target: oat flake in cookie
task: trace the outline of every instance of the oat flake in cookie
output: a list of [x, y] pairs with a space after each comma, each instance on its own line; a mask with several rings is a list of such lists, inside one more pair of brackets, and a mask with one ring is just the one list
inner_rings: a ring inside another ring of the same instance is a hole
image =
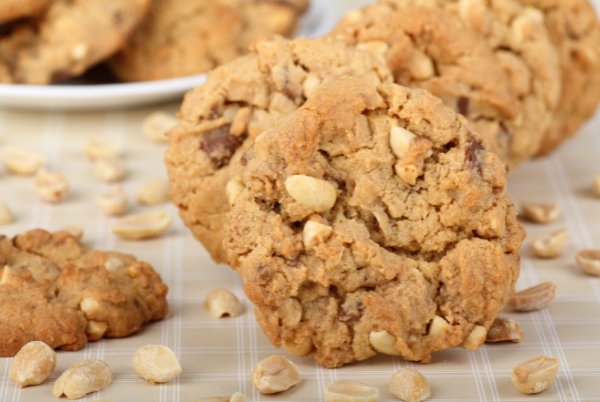
[[344, 76], [354, 76], [363, 78], [375, 84], [392, 82], [392, 77], [382, 56], [359, 50], [341, 40], [333, 38], [323, 38], [315, 40], [301, 38], [290, 41], [279, 37], [257, 40], [252, 47], [252, 52], [209, 73], [206, 84], [195, 89], [187, 94], [179, 114], [180, 124], [170, 131], [171, 142], [165, 160], [170, 180], [172, 200], [179, 207], [180, 215], [197, 239], [201, 241], [216, 262], [225, 263], [226, 259], [222, 246], [224, 225], [229, 208], [226, 185], [240, 170], [240, 158], [262, 132], [271, 128], [282, 118], [298, 109], [322, 83]]
[[271, 341], [293, 355], [311, 355], [325, 367], [336, 367], [375, 355], [370, 335], [378, 348], [413, 361], [429, 362], [434, 351], [457, 346], [476, 348], [485, 340], [485, 334], [510, 297], [519, 273], [519, 252], [525, 233], [516, 219], [516, 211], [506, 193], [506, 165], [490, 150], [483, 139], [469, 128], [464, 118], [443, 105], [439, 99], [420, 89], [411, 90], [394, 84], [375, 85], [349, 77], [323, 85], [302, 108], [260, 137], [244, 155], [245, 165], [241, 174], [232, 181], [239, 191], [232, 201], [224, 243], [230, 265], [243, 277], [246, 294], [254, 304], [256, 317]]
[[168, 289], [159, 276], [149, 264], [136, 260], [133, 256], [115, 252], [105, 252], [89, 249], [66, 231], [51, 233], [38, 229], [19, 234], [12, 240], [0, 235], [0, 290], [0, 357], [14, 356], [27, 342], [41, 341], [53, 348], [64, 350], [80, 350], [90, 340], [97, 340], [103, 337], [124, 337], [138, 332], [143, 324], [163, 318], [169, 312], [166, 297]]

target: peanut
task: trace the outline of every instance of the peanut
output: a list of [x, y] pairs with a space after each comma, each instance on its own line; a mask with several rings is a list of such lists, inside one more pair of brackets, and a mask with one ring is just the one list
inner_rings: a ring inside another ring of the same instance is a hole
[[549, 223], [557, 219], [560, 214], [560, 206], [556, 203], [544, 203], [522, 202], [522, 212], [525, 218], [533, 222], [538, 223]]
[[109, 191], [99, 196], [96, 200], [98, 207], [108, 216], [117, 216], [121, 215], [126, 211], [128, 204], [127, 197], [122, 187], [118, 185], [110, 187]]
[[408, 402], [420, 402], [426, 400], [430, 395], [430, 389], [426, 378], [416, 370], [407, 368], [398, 371], [392, 375], [389, 386], [389, 390], [392, 395], [401, 400]]
[[552, 282], [545, 282], [517, 293], [509, 300], [508, 305], [518, 311], [524, 311], [526, 312], [539, 310], [547, 306], [551, 302], [555, 295], [556, 287]]
[[148, 139], [159, 142], [168, 142], [169, 138], [166, 134], [169, 130], [178, 124], [178, 120], [170, 114], [164, 111], [155, 111], [146, 117], [143, 122], [143, 132]]
[[228, 182], [226, 186], [226, 194], [230, 205], [233, 206], [236, 200], [245, 188], [244, 184], [241, 181], [241, 177], [236, 177]]
[[16, 149], [12, 148], [3, 150], [2, 155], [2, 159], [7, 169], [11, 173], [21, 175], [34, 175], [44, 163], [45, 159], [43, 155], [37, 152], [23, 149]]
[[210, 397], [206, 397], [198, 398], [192, 401], [193, 402], [245, 402], [245, 397], [242, 393], [237, 392], [230, 396]]
[[570, 236], [568, 231], [563, 229], [550, 234], [541, 235], [535, 238], [531, 243], [531, 247], [536, 256], [542, 258], [554, 258], [563, 253], [570, 243]]
[[138, 375], [153, 384], [158, 383], [163, 383], [172, 380], [181, 374], [182, 369], [174, 353], [168, 347], [161, 345], [147, 345], [138, 349], [135, 354], [133, 360], [133, 366]]
[[524, 338], [524, 334], [519, 326], [514, 320], [507, 318], [498, 317], [493, 323], [489, 330], [487, 334], [486, 342], [493, 342], [510, 341], [518, 343]]
[[43, 342], [36, 341], [32, 341], [23, 346], [15, 356], [10, 366], [10, 375], [17, 384], [21, 388], [31, 385], [38, 385], [45, 381], [55, 368], [57, 361], [56, 354], [52, 348]]
[[311, 217], [306, 223], [304, 227], [303, 234], [303, 242], [307, 250], [308, 249], [312, 249], [320, 243], [324, 242], [330, 237], [333, 232], [333, 227], [318, 222]]
[[316, 212], [324, 212], [330, 210], [335, 204], [337, 197], [337, 193], [333, 185], [326, 181], [303, 175], [296, 175], [288, 178], [285, 183], [286, 190], [297, 202], [311, 209]]
[[124, 178], [126, 171], [124, 163], [120, 160], [116, 158], [100, 158], [95, 161], [94, 169], [96, 177], [100, 180], [106, 182], [113, 182], [121, 180]]
[[527, 394], [531, 394], [538, 393], [548, 388], [556, 378], [558, 372], [559, 364], [558, 360], [544, 355], [519, 364], [512, 369], [511, 374], [512, 381], [519, 390]]
[[109, 139], [103, 138], [96, 138], [94, 139], [90, 139], [85, 143], [84, 149], [87, 154], [92, 160], [96, 160], [102, 158], [117, 158], [121, 154], [121, 150], [119, 146], [113, 141]]
[[582, 271], [589, 275], [596, 276], [600, 276], [600, 250], [592, 249], [585, 249], [577, 252], [575, 257], [578, 264]]
[[154, 180], [147, 183], [140, 188], [137, 194], [137, 198], [138, 202], [142, 205], [155, 205], [164, 203], [170, 201], [170, 195], [169, 182], [164, 179], [157, 179], [159, 180]]
[[284, 357], [274, 355], [264, 360], [260, 361], [252, 373], [252, 382], [256, 389], [265, 394], [271, 394], [284, 391], [292, 387], [300, 382], [300, 375], [298, 367], [293, 363]]
[[116, 224], [112, 228], [112, 232], [126, 239], [140, 240], [155, 237], [166, 231], [172, 222], [172, 217], [162, 210], [153, 212], [127, 216], [118, 220]]
[[242, 306], [238, 298], [231, 292], [225, 289], [215, 289], [208, 294], [204, 302], [204, 306], [214, 318], [233, 317], [240, 316], [243, 310]]
[[51, 172], [42, 167], [38, 172], [34, 181], [34, 190], [39, 197], [44, 201], [52, 203], [55, 203], [59, 202], [65, 198], [68, 191], [68, 181], [66, 177], [59, 173]]
[[370, 333], [369, 338], [370, 343], [373, 348], [379, 352], [383, 353], [388, 355], [401, 356], [401, 353], [394, 346], [395, 341], [396, 343], [396, 338], [386, 330], [381, 331], [374, 331]]
[[328, 402], [376, 402], [380, 400], [379, 394], [377, 389], [369, 386], [361, 382], [353, 380], [338, 380], [327, 385], [324, 394], [325, 400]]
[[101, 390], [107, 387], [112, 382], [113, 376], [112, 370], [105, 362], [100, 360], [91, 359], [85, 360], [75, 364], [65, 371], [57, 380], [53, 389], [53, 394], [57, 399], [64, 395], [69, 399], [78, 399], [89, 393]]
[[484, 326], [476, 325], [465, 341], [463, 342], [462, 347], [469, 350], [476, 350], [483, 345], [486, 339], [487, 335], [487, 331]]
[[0, 204], [0, 226], [4, 225], [8, 225], [14, 222], [14, 218], [12, 213], [9, 208], [5, 205], [1, 203]]

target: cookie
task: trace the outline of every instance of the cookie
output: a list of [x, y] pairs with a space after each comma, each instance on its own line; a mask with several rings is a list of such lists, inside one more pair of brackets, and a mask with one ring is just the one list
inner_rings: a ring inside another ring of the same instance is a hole
[[187, 94], [179, 114], [180, 124], [170, 131], [171, 142], [164, 158], [170, 179], [172, 200], [179, 207], [180, 215], [197, 239], [202, 242], [215, 261], [221, 263], [227, 262], [222, 246], [223, 228], [229, 208], [226, 193], [226, 185], [240, 168], [240, 157], [258, 135], [274, 126], [281, 118], [298, 109], [323, 82], [347, 75], [361, 77], [374, 83], [393, 82], [383, 57], [356, 49], [341, 40], [333, 38], [323, 38], [315, 40], [300, 38], [291, 41], [278, 37], [257, 40], [250, 54], [240, 58], [209, 73], [206, 83]]
[[132, 39], [110, 62], [113, 72], [123, 81], [141, 81], [171, 78], [203, 73], [247, 53], [251, 42], [262, 35], [275, 34], [290, 36], [295, 32], [300, 15], [308, 8], [308, 0], [281, 1], [271, 0], [256, 1], [246, 0], [190, 0], [185, 2], [172, 0], [154, 0], [149, 17], [138, 30]]
[[27, 17], [35, 16], [42, 12], [51, 4], [52, 0], [3, 0], [0, 4], [0, 23], [3, 23]]
[[380, 351], [413, 361], [430, 362], [432, 352], [459, 345], [474, 350], [484, 342], [485, 334], [510, 297], [519, 274], [519, 252], [525, 233], [516, 219], [516, 210], [506, 194], [506, 165], [490, 150], [486, 142], [468, 126], [467, 121], [425, 90], [408, 88], [393, 84], [374, 85], [356, 78], [346, 78], [323, 85], [299, 110], [262, 135], [242, 157], [243, 171], [227, 186], [232, 189], [224, 244], [230, 265], [243, 277], [245, 293], [255, 306], [256, 318], [273, 344], [296, 356], [312, 355], [319, 363], [330, 368], [369, 358]]
[[584, 122], [593, 116], [598, 106], [600, 99], [600, 24], [593, 8], [587, 0], [517, 0], [525, 5], [539, 8], [545, 15], [545, 22], [551, 37], [559, 52], [562, 71], [562, 91], [553, 123], [545, 137], [538, 156], [546, 155], [555, 149], [565, 140], [575, 134]]
[[[560, 72], [556, 51], [549, 39], [540, 13], [532, 9], [525, 9], [511, 0], [494, 1], [474, 0], [466, 2], [440, 1], [436, 3], [426, 2], [433, 9], [413, 8], [404, 0], [387, 0], [389, 4], [381, 4], [351, 13], [334, 32], [363, 47], [384, 44], [386, 57], [398, 84], [427, 89], [444, 100], [445, 104], [468, 118], [471, 126], [489, 141], [493, 149], [512, 169], [538, 152], [543, 136], [551, 123], [552, 111], [557, 103], [560, 90]], [[464, 17], [460, 22], [456, 16], [447, 15], [446, 11], [452, 11]]]
[[80, 350], [90, 340], [96, 340], [106, 337], [124, 337], [139, 331], [142, 325], [162, 318], [169, 312], [166, 297], [168, 288], [149, 264], [138, 261], [131, 255], [93, 250], [79, 242], [67, 232], [50, 233], [39, 229], [22, 233], [12, 240], [0, 235], [0, 266], [4, 267], [0, 273], [0, 302], [3, 307], [0, 312], [0, 357], [14, 356], [26, 343], [36, 340], [45, 342], [53, 348], [64, 350]]
[[36, 19], [18, 24], [12, 28], [8, 34], [0, 38], [0, 83], [45, 84], [83, 74], [88, 68], [109, 57], [122, 47], [138, 24], [142, 21], [147, 12], [151, 0], [54, 0], [45, 13]]

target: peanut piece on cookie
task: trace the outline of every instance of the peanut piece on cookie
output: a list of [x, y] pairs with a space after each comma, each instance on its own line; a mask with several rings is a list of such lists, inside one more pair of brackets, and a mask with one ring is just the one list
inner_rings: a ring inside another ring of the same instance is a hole
[[517, 293], [509, 300], [508, 305], [518, 311], [522, 311], [526, 312], [539, 310], [547, 306], [551, 302], [555, 295], [556, 287], [552, 282], [547, 282], [534, 286]]
[[63, 373], [57, 380], [52, 391], [54, 396], [59, 399], [63, 394], [69, 399], [78, 399], [89, 393], [101, 390], [110, 385], [113, 379], [113, 374], [111, 369], [104, 361], [92, 359], [84, 360], [72, 366]]
[[45, 381], [55, 368], [57, 359], [56, 354], [52, 348], [43, 342], [36, 341], [32, 341], [23, 346], [13, 359], [10, 366], [10, 375], [17, 384], [21, 388], [31, 385], [38, 385]]
[[138, 349], [135, 354], [133, 360], [133, 366], [136, 372], [143, 378], [153, 384], [158, 383], [163, 383], [172, 380], [181, 374], [182, 369], [175, 355], [170, 348], [162, 345], [147, 345]]
[[239, 392], [237, 392], [231, 396], [208, 397], [197, 398], [191, 402], [245, 402], [245, 396]]
[[337, 196], [336, 190], [329, 182], [304, 175], [295, 175], [288, 178], [285, 183], [285, 187], [289, 194], [299, 203], [311, 209], [316, 212], [324, 212], [330, 210], [335, 203]]
[[300, 382], [300, 373], [298, 368], [295, 364], [284, 357], [274, 355], [264, 360], [260, 361], [252, 373], [252, 382], [256, 389], [265, 394], [271, 394], [284, 391], [292, 387]]
[[549, 387], [555, 379], [557, 375], [559, 366], [559, 360], [543, 355], [529, 360], [519, 364], [512, 369], [511, 374], [512, 381], [519, 390], [527, 394], [533, 394], [541, 392]]
[[401, 356], [401, 353], [394, 346], [395, 341], [396, 343], [396, 338], [386, 330], [381, 331], [374, 331], [370, 333], [369, 340], [373, 348], [378, 351], [385, 354], [397, 356]]

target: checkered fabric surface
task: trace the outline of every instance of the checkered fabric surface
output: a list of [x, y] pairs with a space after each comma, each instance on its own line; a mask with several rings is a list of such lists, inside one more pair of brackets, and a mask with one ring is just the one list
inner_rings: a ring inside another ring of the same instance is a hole
[[[90, 343], [78, 352], [58, 352], [58, 366], [46, 382], [39, 386], [19, 389], [7, 374], [11, 359], [0, 359], [0, 401], [51, 401], [53, 383], [64, 370], [81, 359], [96, 358], [106, 361], [115, 373], [114, 382], [105, 390], [86, 396], [83, 401], [105, 398], [115, 402], [147, 402], [188, 401], [205, 396], [229, 395], [237, 391], [244, 393], [248, 401], [324, 401], [323, 390], [327, 383], [339, 379], [356, 379], [377, 387], [384, 401], [395, 400], [388, 391], [388, 382], [392, 372], [405, 367], [417, 368], [428, 378], [432, 393], [430, 401], [441, 402], [600, 401], [600, 279], [584, 275], [575, 264], [573, 256], [579, 248], [600, 247], [600, 199], [591, 191], [591, 180], [600, 170], [600, 116], [583, 128], [580, 134], [552, 156], [525, 164], [510, 176], [508, 191], [516, 204], [523, 200], [560, 203], [563, 212], [557, 221], [548, 225], [524, 224], [530, 236], [563, 228], [569, 229], [573, 242], [561, 258], [549, 260], [536, 259], [530, 250], [528, 237], [524, 245], [518, 290], [546, 281], [557, 284], [557, 296], [548, 308], [534, 313], [515, 313], [507, 310], [503, 315], [517, 320], [526, 335], [522, 343], [487, 344], [476, 351], [456, 349], [435, 353], [431, 364], [421, 365], [382, 355], [337, 369], [324, 369], [311, 358], [293, 357], [273, 347], [256, 322], [250, 304], [244, 296], [241, 279], [226, 266], [217, 266], [181, 222], [174, 206], [144, 207], [136, 205], [135, 193], [144, 182], [167, 176], [162, 161], [166, 145], [153, 143], [145, 139], [141, 131], [141, 121], [150, 112], [160, 108], [175, 113], [178, 103], [125, 111], [88, 113], [38, 112], [0, 110], [0, 147], [24, 147], [42, 152], [47, 157], [47, 166], [68, 175], [71, 187], [68, 199], [57, 205], [43, 204], [32, 192], [32, 178], [17, 177], [0, 170], [0, 200], [11, 208], [17, 221], [0, 229], [0, 233], [12, 236], [37, 226], [53, 231], [69, 225], [81, 225], [85, 230], [84, 241], [94, 248], [126, 252], [152, 264], [169, 286], [170, 313], [164, 320], [145, 326], [139, 334], [123, 339], [107, 339]], [[120, 240], [109, 231], [114, 219], [105, 217], [95, 205], [95, 198], [109, 187], [95, 180], [92, 164], [83, 152], [85, 140], [98, 137], [112, 138], [124, 148], [128, 173], [123, 185], [130, 198], [130, 213], [163, 208], [176, 218], [167, 233], [159, 238], [145, 241]], [[132, 367], [132, 358], [136, 348], [149, 343], [165, 344], [175, 351], [184, 371], [176, 380], [162, 385], [151, 385], [137, 376]], [[303, 379], [298, 386], [280, 394], [262, 395], [252, 387], [250, 375], [257, 362], [273, 354], [285, 355], [297, 364]], [[561, 362], [558, 378], [549, 389], [535, 396], [522, 395], [511, 383], [510, 370], [515, 364], [543, 354], [557, 358]], [[216, 320], [201, 305], [209, 290], [219, 287], [231, 289], [243, 301], [244, 313], [238, 318]], [[345, 2], [346, 7], [360, 5], [364, 0]]]

